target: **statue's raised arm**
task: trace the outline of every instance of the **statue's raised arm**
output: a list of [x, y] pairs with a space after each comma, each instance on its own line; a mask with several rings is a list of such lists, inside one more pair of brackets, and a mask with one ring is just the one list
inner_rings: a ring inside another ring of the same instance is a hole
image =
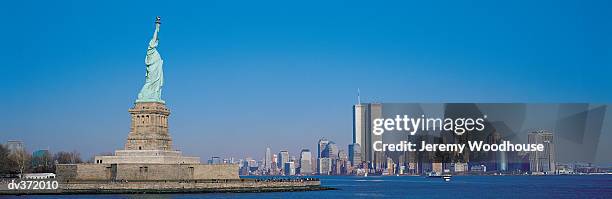
[[165, 103], [161, 98], [161, 92], [163, 84], [163, 61], [157, 49], [158, 44], [159, 40], [158, 38], [158, 34], [160, 27], [161, 19], [158, 15], [155, 22], [155, 30], [152, 38], [149, 43], [147, 50], [145, 61], [146, 67], [146, 78], [145, 83], [142, 88], [138, 96], [137, 102], [158, 102]]
[[157, 16], [156, 18], [155, 25], [155, 30], [152, 38], [150, 42], [149, 43], [149, 48], [155, 48], [157, 47], [158, 39], [158, 33], [160, 29], [161, 21], [161, 17]]

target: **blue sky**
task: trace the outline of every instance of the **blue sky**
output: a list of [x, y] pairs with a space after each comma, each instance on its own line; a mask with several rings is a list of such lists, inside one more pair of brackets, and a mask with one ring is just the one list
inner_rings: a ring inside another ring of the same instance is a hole
[[144, 57], [147, 43], [152, 35], [154, 16], [162, 15], [159, 50], [164, 60], [165, 84], [163, 96], [172, 112], [170, 126], [176, 147], [188, 154], [202, 156], [204, 160], [210, 156], [261, 157], [269, 145], [275, 153], [286, 148], [295, 156], [302, 147], [314, 150], [317, 140], [324, 136], [345, 147], [351, 141], [352, 121], [351, 107], [356, 101], [356, 90], [360, 87], [363, 101], [397, 102], [612, 102], [612, 14], [610, 1], [401, 1], [394, 2], [352, 1], [202, 1], [195, 2], [65, 1], [61, 2], [5, 2], [1, 9], [0, 47], [0, 103], [5, 114], [0, 114], [0, 141], [22, 139], [30, 150], [49, 147], [53, 151], [78, 149], [85, 156], [122, 148], [129, 129], [129, 116], [127, 109], [131, 107], [144, 80]]

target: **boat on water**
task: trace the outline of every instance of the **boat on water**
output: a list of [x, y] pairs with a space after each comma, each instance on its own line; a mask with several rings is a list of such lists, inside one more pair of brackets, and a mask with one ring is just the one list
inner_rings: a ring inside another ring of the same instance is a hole
[[444, 180], [445, 182], [449, 182], [451, 180], [452, 176], [450, 173], [442, 174], [441, 174], [434, 172], [430, 172], [432, 173], [428, 173], [426, 177], [429, 178], [440, 178]]

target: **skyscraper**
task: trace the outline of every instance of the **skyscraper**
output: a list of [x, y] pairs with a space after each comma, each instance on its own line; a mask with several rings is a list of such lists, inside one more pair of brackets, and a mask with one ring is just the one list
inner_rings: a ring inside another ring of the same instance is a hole
[[337, 158], [335, 162], [335, 174], [347, 174], [348, 164], [348, 155], [345, 150], [339, 148]]
[[279, 152], [278, 159], [278, 168], [284, 168], [284, 164], [287, 162], [289, 162], [289, 154], [287, 150], [282, 150]]
[[318, 151], [316, 165], [317, 167], [317, 171], [319, 171], [321, 166], [320, 163], [319, 159], [325, 156], [323, 154], [326, 147], [329, 142], [330, 141], [325, 138], [321, 138], [318, 142]]
[[283, 172], [284, 170], [284, 175], [289, 176], [295, 175], [295, 163], [291, 161], [284, 163], [284, 167]]
[[8, 140], [6, 144], [6, 146], [10, 153], [15, 153], [20, 151], [24, 151], [25, 149], [23, 141], [17, 140]]
[[373, 120], [382, 117], [382, 104], [378, 103], [359, 103], [353, 106], [353, 143], [356, 143], [360, 145], [361, 153], [361, 160], [369, 162], [375, 165], [381, 164], [385, 162], [384, 156], [384, 152], [374, 152], [372, 149], [372, 143], [378, 141], [382, 141], [382, 135], [376, 135], [372, 134], [372, 126]]
[[544, 144], [544, 151], [535, 151], [529, 152], [530, 171], [533, 173], [540, 173], [551, 174], [555, 172], [555, 154], [553, 134], [550, 132], [543, 130], [528, 133], [528, 144]]
[[333, 159], [338, 159], [338, 154], [339, 150], [336, 144], [332, 141], [330, 141], [326, 146], [324, 150], [323, 149], [323, 153], [322, 157]]
[[311, 175], [313, 172], [312, 168], [312, 164], [311, 159], [312, 159], [312, 155], [309, 149], [302, 149], [301, 153], [300, 154], [300, 174], [305, 175]]
[[331, 170], [332, 162], [330, 158], [320, 158], [319, 157], [318, 162], [319, 168], [318, 166], [319, 172], [318, 170], [319, 175], [328, 175], [330, 174], [332, 169]]
[[348, 155], [345, 150], [341, 149], [339, 149], [337, 155], [338, 153], [337, 158], [341, 160], [346, 160], [344, 161], [348, 160]]
[[325, 138], [321, 138], [318, 143], [318, 153], [317, 158], [325, 157], [323, 155], [323, 151], [324, 151], [326, 147], [329, 142], [330, 141]]
[[210, 162], [212, 164], [221, 164], [221, 158], [219, 157], [213, 156], [215, 157], [211, 157]]
[[[353, 143], [356, 143], [360, 145], [369, 145], [369, 139], [370, 135], [367, 128], [367, 117], [368, 109], [366, 104], [359, 103], [353, 106]], [[360, 154], [363, 156], [359, 158], [365, 161], [367, 156], [365, 152], [366, 148], [362, 146]]]
[[278, 155], [276, 154], [272, 154], [272, 163], [271, 165], [273, 170], [275, 170], [279, 168], [278, 165]]
[[361, 158], [361, 149], [360, 144], [356, 143], [351, 143], [353, 144], [349, 144], [348, 151], [349, 161], [351, 161], [351, 166], [355, 166], [360, 165], [362, 161]]
[[271, 169], [272, 165], [272, 161], [271, 150], [268, 146], [266, 149], [264, 162], [264, 167], [266, 170]]

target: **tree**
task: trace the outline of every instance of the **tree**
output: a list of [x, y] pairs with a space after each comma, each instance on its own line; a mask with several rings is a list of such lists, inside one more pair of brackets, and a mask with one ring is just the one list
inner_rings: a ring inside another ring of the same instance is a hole
[[82, 163], [82, 161], [80, 157], [80, 153], [76, 152], [78, 151], [67, 152], [61, 151], [57, 153], [56, 153], [53, 158], [56, 164], [75, 164]]
[[10, 153], [9, 157], [12, 161], [14, 165], [12, 165], [12, 167], [13, 173], [24, 174], [22, 173], [27, 173], [30, 171], [31, 165], [31, 155], [24, 150], [18, 150]]
[[5, 175], [11, 173], [12, 170], [11, 167], [13, 164], [12, 159], [9, 158], [10, 151], [9, 153], [9, 151], [4, 145], [0, 144], [0, 175]]

